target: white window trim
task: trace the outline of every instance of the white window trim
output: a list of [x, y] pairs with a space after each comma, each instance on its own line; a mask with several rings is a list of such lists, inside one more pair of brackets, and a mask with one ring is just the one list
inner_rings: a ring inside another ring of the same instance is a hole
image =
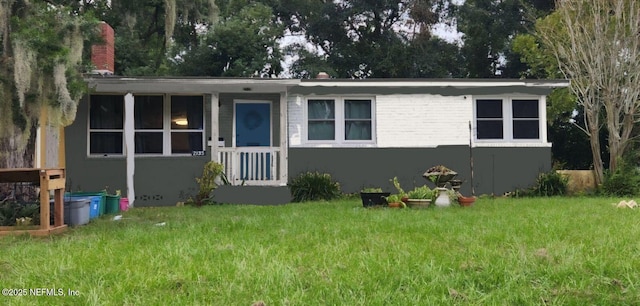
[[[179, 132], [201, 132], [202, 136], [202, 148], [206, 151], [205, 139], [206, 135], [206, 99], [205, 95], [193, 94], [138, 94], [138, 96], [163, 96], [163, 129], [135, 129], [134, 123], [134, 138], [136, 132], [163, 132], [163, 154], [153, 153], [135, 153], [135, 158], [160, 157], [178, 157], [193, 156], [188, 153], [180, 153], [172, 154], [171, 149], [171, 134], [174, 130], [171, 127], [171, 98], [174, 96], [202, 96], [203, 105], [202, 106], [203, 125], [202, 129], [185, 129], [175, 130]], [[88, 158], [121, 158], [125, 157], [124, 150], [125, 150], [124, 137], [125, 128], [123, 123], [123, 129], [90, 129], [91, 114], [90, 110], [91, 104], [89, 95], [89, 110], [87, 113], [87, 147], [86, 152]], [[104, 132], [123, 132], [123, 152], [119, 154], [112, 153], [110, 154], [91, 154], [90, 151], [91, 144], [90, 133], [95, 131]], [[98, 95], [113, 95], [117, 96], [120, 94], [100, 93]], [[134, 93], [134, 102], [137, 95]]]
[[[486, 96], [473, 96], [472, 102], [473, 104], [473, 140], [476, 147], [491, 147], [502, 146], [525, 147], [539, 146], [548, 147], [552, 146], [547, 142], [546, 117], [546, 96], [526, 95], [504, 95]], [[502, 100], [503, 122], [503, 139], [478, 139], [477, 134], [477, 100], [486, 100], [488, 99], [498, 99]], [[538, 117], [539, 139], [513, 139], [513, 123], [512, 100], [533, 100], [538, 100]]]
[[[302, 144], [309, 147], [373, 147], [376, 143], [376, 101], [374, 97], [368, 96], [308, 96], [303, 99], [303, 117]], [[345, 118], [344, 109], [344, 100], [371, 100], [371, 140], [345, 140], [344, 133]], [[334, 100], [335, 112], [334, 122], [335, 124], [335, 132], [333, 140], [308, 140], [308, 126], [309, 120], [308, 101], [310, 100]]]

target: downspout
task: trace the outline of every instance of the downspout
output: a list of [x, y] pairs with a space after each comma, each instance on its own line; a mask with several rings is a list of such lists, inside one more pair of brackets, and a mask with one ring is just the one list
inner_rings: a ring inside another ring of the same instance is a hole
[[134, 130], [134, 97], [132, 93], [127, 93], [124, 98], [125, 106], [124, 131], [125, 143], [126, 165], [127, 198], [128, 199], [129, 207], [133, 207], [135, 198], [134, 181], [135, 163], [135, 159], [134, 157], [135, 153]]

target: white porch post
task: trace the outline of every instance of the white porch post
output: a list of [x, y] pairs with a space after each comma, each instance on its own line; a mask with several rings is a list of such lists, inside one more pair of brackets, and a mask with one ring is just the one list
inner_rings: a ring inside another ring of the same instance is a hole
[[543, 143], [547, 143], [547, 127], [548, 125], [546, 119], [547, 121], [546, 102], [546, 96], [542, 95], [540, 100], [539, 107], [539, 119], [540, 139], [541, 139]]
[[124, 98], [125, 108], [124, 115], [124, 133], [125, 143], [126, 165], [127, 196], [129, 207], [133, 207], [135, 198], [134, 181], [135, 163], [135, 159], [134, 157], [135, 153], [134, 130], [134, 97], [132, 93], [127, 93]]
[[211, 160], [217, 162], [221, 162], [219, 158], [218, 140], [219, 136], [219, 100], [218, 93], [213, 92], [215, 93], [211, 93], [211, 131], [210, 135], [211, 139], [210, 143], [211, 149]]
[[288, 100], [288, 95], [286, 91], [280, 93], [280, 161], [279, 159], [280, 183], [282, 185], [286, 185], [288, 181], [288, 128]]

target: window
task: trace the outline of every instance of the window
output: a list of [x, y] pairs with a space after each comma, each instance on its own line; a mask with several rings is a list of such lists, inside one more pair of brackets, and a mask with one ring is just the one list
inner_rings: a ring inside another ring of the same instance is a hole
[[335, 100], [308, 100], [308, 140], [335, 140]]
[[539, 119], [538, 100], [514, 100], [512, 101], [513, 119], [513, 139], [539, 139]]
[[111, 155], [119, 155], [123, 154], [123, 133], [124, 111], [124, 97], [120, 95], [90, 95], [89, 118], [89, 154]]
[[314, 142], [348, 143], [351, 142], [371, 142], [373, 139], [373, 101], [370, 99], [333, 98], [329, 99], [307, 99], [307, 140]]
[[345, 100], [345, 140], [371, 140], [372, 119], [371, 104], [371, 100]]
[[[135, 154], [142, 155], [155, 155], [188, 154], [204, 151], [204, 103], [203, 96], [171, 96], [167, 99], [162, 95], [135, 95], [134, 100], [134, 134]], [[123, 154], [123, 146], [124, 96], [114, 96], [92, 95], [90, 103], [90, 154]]]
[[134, 138], [136, 154], [163, 154], [163, 111], [164, 105], [163, 100], [163, 96], [136, 96], [134, 98], [134, 123], [135, 131]]
[[477, 128], [477, 139], [503, 139], [503, 123], [502, 100], [494, 99], [490, 100], [476, 100]]
[[540, 104], [538, 99], [527, 99], [505, 98], [503, 99], [476, 99], [475, 103], [476, 119], [476, 138], [479, 140], [540, 140]]
[[204, 127], [203, 104], [203, 96], [172, 96], [171, 101], [171, 154], [190, 154], [195, 151], [204, 151], [203, 144], [203, 131]]

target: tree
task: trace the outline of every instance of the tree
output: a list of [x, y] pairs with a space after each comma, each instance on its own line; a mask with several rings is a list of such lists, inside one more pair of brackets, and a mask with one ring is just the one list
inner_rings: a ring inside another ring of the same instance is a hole
[[[297, 77], [312, 77], [320, 71], [329, 71], [333, 76], [345, 78], [390, 77], [445, 77], [450, 75], [445, 67], [456, 66], [451, 60], [456, 59], [457, 47], [431, 37], [429, 32], [430, 26], [436, 23], [440, 17], [433, 6], [444, 1], [416, 0], [387, 0], [365, 1], [360, 0], [338, 1], [309, 1], [297, 0], [298, 7], [289, 6], [282, 1], [276, 6], [276, 13], [287, 26], [290, 32], [306, 36], [306, 42], [293, 45], [286, 51], [297, 58], [292, 67], [292, 74]], [[446, 51], [438, 48], [448, 46]], [[300, 1], [307, 4], [300, 7]]]
[[496, 77], [519, 77], [520, 72], [528, 68], [520, 61], [518, 56], [511, 51], [511, 41], [517, 34], [529, 32], [533, 28], [533, 24], [536, 18], [548, 14], [553, 8], [553, 0], [466, 0], [463, 4], [450, 10], [449, 18], [455, 19], [459, 31], [463, 33], [462, 42], [463, 40], [462, 52], [464, 59], [464, 65], [469, 77], [491, 78]]
[[199, 31], [200, 28], [205, 30], [215, 23], [218, 17], [218, 8], [214, 0], [110, 0], [111, 6], [102, 6], [97, 14], [114, 28], [116, 34], [115, 41], [116, 54], [115, 75], [165, 75], [169, 73], [169, 56], [177, 54], [192, 47], [198, 43], [200, 35], [207, 31]]
[[[65, 1], [40, 1], [10, 0], [0, 2], [0, 115], [0, 168], [34, 167], [34, 159], [36, 128], [41, 125], [62, 126], [69, 124], [74, 120], [78, 101], [85, 91], [86, 87], [80, 73], [83, 69], [82, 57], [84, 41], [95, 31], [97, 22], [86, 13], [80, 2], [72, 5], [57, 4]], [[48, 122], [38, 122], [42, 111], [48, 112]]]
[[276, 22], [271, 8], [263, 4], [239, 0], [220, 4], [221, 16], [220, 21], [204, 35], [198, 44], [183, 52], [173, 62], [174, 73], [181, 75], [255, 77], [271, 77], [280, 73], [282, 56], [279, 46], [278, 41], [283, 35], [284, 26]]
[[599, 133], [604, 124], [608, 132], [609, 170], [615, 172], [617, 163], [624, 153], [631, 140], [633, 129], [640, 111], [640, 35], [640, 3], [634, 0], [565, 0], [558, 2], [558, 10], [537, 24], [536, 29], [539, 36], [555, 57], [562, 73], [571, 80], [570, 88], [578, 98], [578, 102], [585, 112], [585, 133], [589, 136], [597, 184], [603, 183], [604, 169], [600, 148]]

